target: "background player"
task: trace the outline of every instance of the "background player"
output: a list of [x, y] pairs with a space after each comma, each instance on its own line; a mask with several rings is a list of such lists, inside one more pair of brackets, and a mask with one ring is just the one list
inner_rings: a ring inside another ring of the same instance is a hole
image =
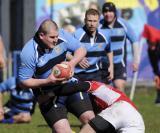
[[[105, 33], [103, 30], [98, 29], [100, 15], [98, 11], [94, 9], [88, 9], [85, 14], [85, 18], [84, 23], [86, 24], [82, 27], [77, 29], [75, 33], [74, 34], [75, 38], [79, 40], [83, 46], [87, 49], [87, 54], [82, 60], [75, 68], [75, 76], [82, 81], [89, 80], [93, 80], [100, 81], [106, 83], [109, 81], [107, 80], [112, 80], [113, 78], [113, 54], [111, 50], [110, 49], [110, 43], [109, 34], [108, 36], [106, 31]], [[100, 61], [103, 56], [107, 56], [110, 66], [107, 67], [105, 73], [103, 70], [105, 77], [105, 78], [102, 76], [101, 67]]]
[[[31, 120], [31, 116], [34, 112], [35, 106], [35, 101], [32, 90], [30, 89], [21, 89], [18, 85], [15, 77], [12, 77], [8, 79], [1, 83], [0, 84], [0, 122], [3, 123], [29, 123]], [[3, 106], [3, 99], [2, 94], [5, 92], [9, 92], [10, 94], [10, 98], [7, 103]]]
[[160, 35], [159, 37], [160, 32], [159, 30], [151, 26], [146, 24], [144, 27], [144, 29], [143, 34], [142, 34], [144, 38], [146, 38], [148, 46], [148, 54], [152, 69], [153, 69], [153, 72], [155, 76], [154, 75], [154, 79], [156, 86], [157, 95], [155, 100], [155, 104], [160, 105], [160, 68], [159, 64], [160, 60]]
[[[126, 47], [126, 42], [128, 38], [131, 41], [133, 50], [133, 71], [137, 71], [138, 70], [139, 60], [139, 56], [138, 39], [135, 35], [135, 34], [129, 25], [122, 19], [117, 16], [117, 10], [115, 5], [111, 2], [105, 2], [102, 8], [102, 13], [104, 18], [100, 21], [101, 25], [100, 28], [102, 29], [109, 30], [111, 34], [110, 33], [111, 41], [111, 50], [113, 50], [113, 54], [114, 70], [114, 77], [113, 81], [115, 86], [119, 89], [123, 91], [124, 91], [125, 86], [127, 77], [126, 68], [126, 52], [127, 54]], [[105, 59], [101, 62], [103, 62], [104, 70], [106, 67], [107, 61], [106, 63]]]

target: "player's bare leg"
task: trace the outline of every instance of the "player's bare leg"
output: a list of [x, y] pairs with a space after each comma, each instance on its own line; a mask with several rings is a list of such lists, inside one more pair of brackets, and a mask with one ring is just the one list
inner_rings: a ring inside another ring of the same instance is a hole
[[94, 112], [92, 111], [87, 111], [82, 114], [81, 115], [79, 118], [82, 123], [85, 124], [89, 122], [89, 120], [93, 119], [95, 116]]
[[126, 81], [121, 79], [118, 79], [114, 80], [114, 83], [115, 87], [124, 92], [125, 92]]
[[[71, 133], [72, 131], [69, 123], [67, 119], [61, 119], [59, 120], [53, 124], [52, 128], [52, 132], [55, 133], [55, 132], [58, 133]], [[49, 98], [48, 96], [44, 95], [43, 96], [39, 96], [38, 99], [39, 104], [45, 103]]]
[[83, 127], [80, 131], [80, 133], [96, 133], [92, 127], [88, 124], [84, 125]]
[[72, 131], [70, 127], [70, 125], [67, 119], [62, 119], [58, 121], [53, 125], [54, 132], [55, 131], [57, 133], [71, 133]]
[[160, 104], [160, 77], [159, 76], [155, 76], [154, 80], [157, 93], [156, 99], [155, 100], [155, 104], [159, 106]]

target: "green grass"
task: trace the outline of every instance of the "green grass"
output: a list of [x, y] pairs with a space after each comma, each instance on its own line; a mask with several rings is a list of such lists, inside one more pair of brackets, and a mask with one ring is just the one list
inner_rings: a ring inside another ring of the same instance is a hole
[[[154, 102], [155, 96], [155, 90], [152, 88], [147, 88], [141, 87], [137, 89], [136, 92], [134, 100], [135, 103], [142, 115], [144, 119], [146, 128], [146, 133], [160, 133], [160, 125], [159, 127], [160, 121], [160, 107], [155, 106]], [[10, 124], [12, 125], [4, 124], [0, 124], [0, 133], [49, 133], [52, 131], [48, 127], [41, 115], [38, 108], [37, 106], [35, 114], [33, 115], [32, 122], [28, 124]], [[73, 115], [69, 114], [69, 120], [71, 124], [73, 130], [78, 132], [80, 123]]]
[[160, 133], [160, 125], [159, 127], [160, 121], [160, 105], [159, 107], [154, 104], [154, 102], [156, 95], [154, 90], [153, 92], [154, 88], [150, 89], [140, 89], [140, 90], [136, 92], [136, 96], [134, 100], [134, 101], [138, 108], [140, 113], [142, 114], [145, 124], [146, 129], [146, 133]]

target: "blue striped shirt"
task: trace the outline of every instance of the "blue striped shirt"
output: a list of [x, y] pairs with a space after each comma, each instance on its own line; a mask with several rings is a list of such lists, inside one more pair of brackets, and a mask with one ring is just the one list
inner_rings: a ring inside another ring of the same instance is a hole
[[132, 45], [133, 43], [138, 41], [138, 39], [135, 34], [132, 28], [128, 25], [126, 21], [120, 18], [118, 18], [117, 20], [116, 18], [115, 24], [114, 22], [113, 28], [108, 27], [108, 25], [103, 21], [105, 20], [101, 20], [101, 24], [100, 28], [103, 29], [105, 29], [110, 30], [111, 46], [111, 50], [113, 50], [113, 56], [114, 54], [113, 61], [115, 63], [121, 63], [125, 65], [125, 59], [126, 51], [125, 47], [127, 39], [131, 42]]
[[14, 77], [12, 77], [8, 79], [0, 84], [0, 92], [11, 92], [10, 94], [10, 98], [9, 100], [10, 104], [9, 109], [10, 107], [11, 111], [15, 113], [15, 114], [23, 112], [29, 112], [33, 109], [33, 105], [34, 97], [31, 89], [18, 89], [16, 83], [16, 78]]
[[87, 73], [96, 71], [100, 69], [100, 68], [99, 64], [102, 57], [107, 55], [105, 54], [109, 52], [110, 52], [110, 45], [108, 36], [106, 36], [107, 32], [104, 30], [100, 30], [102, 29], [97, 30], [96, 33], [95, 37], [94, 37], [90, 34], [85, 26], [84, 27], [77, 29], [75, 33], [74, 34], [75, 38], [79, 40], [84, 47], [85, 47], [87, 51], [87, 55], [86, 56], [89, 63], [90, 67], [86, 69], [84, 69], [79, 66], [78, 65], [75, 69], [75, 73], [85, 72]]
[[21, 55], [20, 53], [21, 62], [19, 70], [19, 80], [21, 81], [26, 80], [33, 77], [42, 79], [47, 78], [50, 74], [54, 65], [55, 65], [62, 62], [63, 61], [65, 61], [66, 57], [66, 52], [69, 51], [74, 51], [79, 48], [81, 47], [81, 46], [78, 40], [77, 40], [71, 35], [65, 31], [64, 30], [60, 30], [59, 33], [58, 42], [56, 46], [52, 49], [50, 50], [42, 48], [41, 45], [46, 45], [44, 44], [40, 44], [42, 43], [36, 36], [33, 38], [28, 42], [27, 43], [22, 50]]

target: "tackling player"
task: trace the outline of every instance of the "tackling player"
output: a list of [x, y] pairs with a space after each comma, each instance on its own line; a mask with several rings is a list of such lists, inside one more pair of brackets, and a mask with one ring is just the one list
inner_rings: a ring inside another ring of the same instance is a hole
[[91, 120], [81, 129], [80, 133], [114, 133], [118, 132], [125, 133], [143, 133], [145, 132], [145, 128], [142, 116], [141, 115], [138, 111], [134, 104], [124, 93], [117, 89], [103, 83], [98, 82], [96, 81], [92, 81], [84, 82], [78, 81], [80, 82], [73, 82], [69, 84], [62, 86], [64, 87], [60, 90], [55, 91], [56, 96], [57, 95], [65, 95], [79, 91], [86, 91], [92, 95], [93, 101], [95, 103], [96, 103], [98, 110], [99, 108], [99, 112], [96, 116], [96, 117]]

